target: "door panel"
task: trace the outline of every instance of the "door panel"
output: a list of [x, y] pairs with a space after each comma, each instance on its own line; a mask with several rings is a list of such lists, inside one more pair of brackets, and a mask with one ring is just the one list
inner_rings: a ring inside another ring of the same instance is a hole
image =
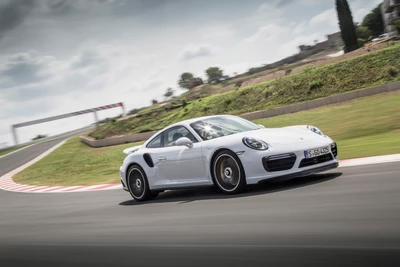
[[197, 181], [206, 180], [206, 169], [205, 164], [202, 153], [201, 143], [195, 143], [191, 149], [185, 146], [175, 146], [164, 148], [159, 149], [156, 156], [157, 162], [156, 166], [158, 170], [158, 175], [161, 180], [168, 180], [174, 183], [177, 183], [193, 181], [193, 182]]
[[[157, 174], [154, 186], [159, 187], [171, 188], [179, 186], [200, 185], [204, 185], [210, 182], [207, 178], [206, 163], [203, 158], [202, 149], [202, 143], [198, 141], [190, 131], [184, 126], [180, 125], [168, 129], [160, 135], [160, 140], [155, 141], [155, 148], [151, 152]], [[175, 143], [180, 137], [186, 137], [193, 141], [193, 145], [191, 148], [184, 146], [176, 146]]]

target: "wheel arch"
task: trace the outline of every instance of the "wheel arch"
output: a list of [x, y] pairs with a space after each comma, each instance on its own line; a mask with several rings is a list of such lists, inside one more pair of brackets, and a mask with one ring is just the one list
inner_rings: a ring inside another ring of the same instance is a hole
[[133, 165], [137, 165], [143, 169], [143, 168], [139, 163], [135, 162], [130, 162], [126, 168], [125, 175], [125, 182], [126, 180], [128, 184], [128, 178], [129, 170]]
[[212, 179], [214, 183], [214, 181], [213, 166], [215, 160], [218, 153], [222, 151], [227, 150], [233, 153], [237, 159], [241, 169], [242, 170], [245, 178], [246, 180], [246, 176], [243, 164], [240, 159], [234, 151], [228, 148], [222, 147], [224, 148], [219, 148], [213, 152], [211, 157], [210, 160], [209, 164], [209, 168], [208, 168]]

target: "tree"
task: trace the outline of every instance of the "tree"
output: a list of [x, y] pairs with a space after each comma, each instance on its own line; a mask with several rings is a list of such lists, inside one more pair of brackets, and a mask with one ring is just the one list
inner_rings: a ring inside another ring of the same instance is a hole
[[192, 74], [188, 72], [184, 72], [180, 77], [178, 84], [181, 88], [190, 90], [192, 85], [193, 80], [194, 78], [193, 74]]
[[167, 88], [166, 93], [165, 91], [164, 97], [168, 99], [169, 98], [173, 96], [174, 92], [175, 91], [171, 88]]
[[361, 46], [364, 45], [372, 34], [372, 32], [367, 27], [360, 25], [356, 25], [356, 31], [357, 37], [359, 41], [359, 45]]
[[208, 78], [208, 83], [212, 83], [214, 82], [219, 83], [221, 79], [222, 79], [224, 75], [223, 76], [223, 71], [218, 67], [209, 67], [205, 72]]
[[361, 38], [366, 40], [367, 39], [372, 35], [372, 31], [367, 27], [360, 25], [359, 24], [356, 28], [356, 34], [358, 38]]
[[195, 87], [203, 84], [203, 80], [201, 78], [197, 77], [195, 78], [193, 78], [189, 83], [190, 90], [191, 89]]
[[397, 20], [395, 23], [395, 27], [399, 35], [400, 33], [400, 20]]
[[382, 15], [381, 10], [381, 4], [380, 4], [375, 8], [370, 12], [370, 13], [365, 16], [362, 22], [362, 26], [367, 27], [371, 32], [373, 36], [378, 36], [383, 33], [384, 33], [384, 24]]
[[344, 51], [345, 53], [350, 52], [359, 48], [357, 37], [353, 20], [350, 8], [347, 2], [347, 0], [336, 0], [336, 6], [337, 14], [339, 22], [339, 26], [341, 31], [341, 35], [345, 45]]
[[152, 105], [154, 105], [158, 103], [158, 101], [154, 99], [152, 101]]
[[179, 80], [178, 83], [179, 87], [185, 89], [189, 90], [195, 87], [203, 84], [203, 80], [202, 79], [198, 77], [194, 77], [193, 74], [186, 72], [181, 75]]

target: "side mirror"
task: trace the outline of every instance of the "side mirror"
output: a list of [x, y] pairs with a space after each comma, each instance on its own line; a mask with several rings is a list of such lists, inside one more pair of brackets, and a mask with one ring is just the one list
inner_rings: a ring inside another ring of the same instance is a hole
[[260, 124], [257, 125], [261, 127], [261, 128], [265, 128], [265, 126]]
[[190, 148], [193, 147], [193, 143], [189, 138], [185, 137], [182, 137], [178, 139], [175, 143], [176, 146], [186, 146]]

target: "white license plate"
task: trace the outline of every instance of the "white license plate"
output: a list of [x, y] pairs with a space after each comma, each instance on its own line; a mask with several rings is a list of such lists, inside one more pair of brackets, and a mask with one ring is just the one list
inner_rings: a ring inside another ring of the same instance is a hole
[[329, 147], [323, 147], [325, 148], [320, 148], [304, 151], [305, 157], [308, 158], [312, 158], [327, 154], [331, 153], [330, 152]]

